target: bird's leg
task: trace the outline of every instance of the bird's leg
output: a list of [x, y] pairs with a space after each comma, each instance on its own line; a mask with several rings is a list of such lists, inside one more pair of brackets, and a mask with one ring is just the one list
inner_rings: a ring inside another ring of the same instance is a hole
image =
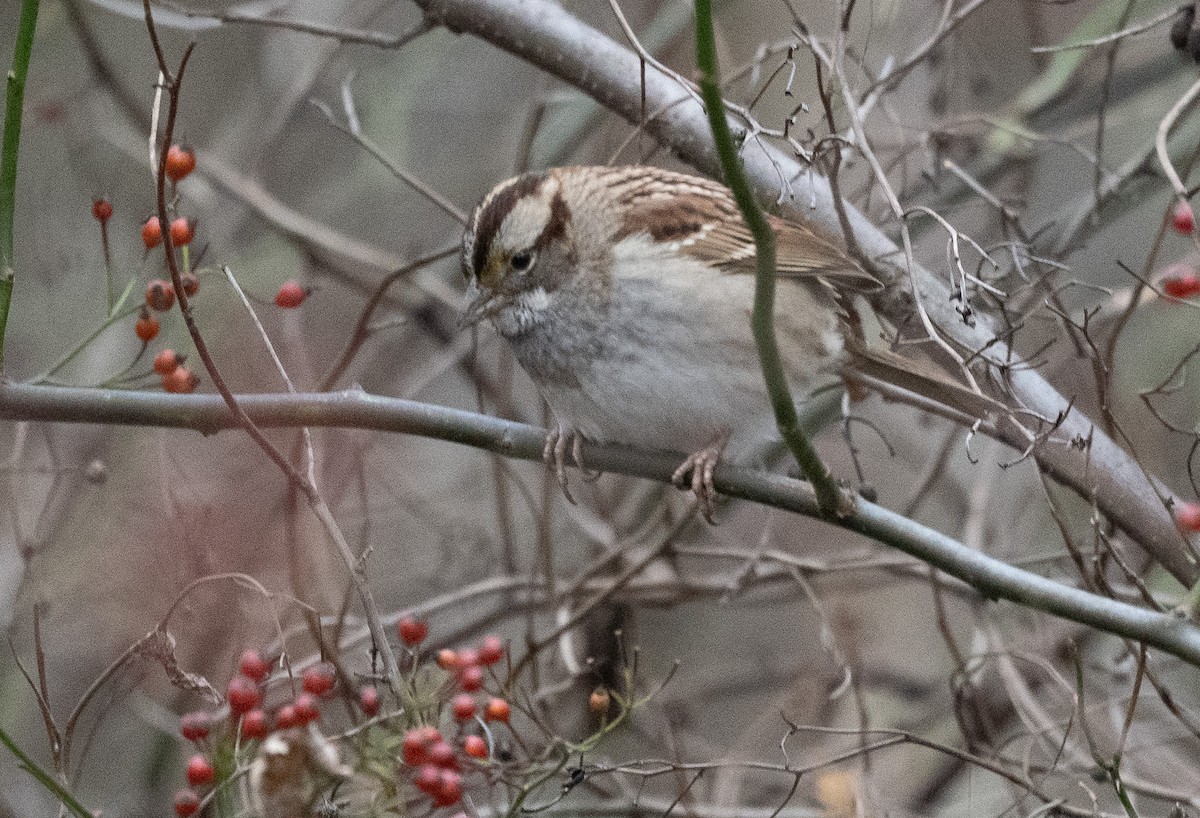
[[560, 424], [548, 431], [543, 452], [543, 458], [548, 468], [552, 468], [563, 493], [568, 502], [574, 505], [576, 502], [569, 490], [566, 469], [568, 447], [576, 465], [582, 467], [581, 454], [583, 437]]
[[672, 481], [678, 488], [690, 488], [700, 504], [701, 514], [709, 524], [715, 525], [713, 513], [716, 493], [713, 483], [714, 472], [730, 436], [730, 430], [724, 429], [719, 432], [701, 449], [691, 454], [677, 469], [672, 476]]

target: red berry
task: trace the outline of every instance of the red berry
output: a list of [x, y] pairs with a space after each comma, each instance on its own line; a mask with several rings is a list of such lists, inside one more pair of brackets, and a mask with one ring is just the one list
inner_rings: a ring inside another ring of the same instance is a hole
[[485, 637], [480, 646], [478, 653], [480, 665], [489, 666], [497, 663], [502, 659], [504, 652], [503, 644], [498, 636], [490, 635]]
[[259, 706], [261, 702], [261, 696], [257, 686], [252, 680], [244, 676], [236, 675], [230, 681], [227, 688], [227, 698], [231, 711], [236, 715], [241, 715]]
[[463, 693], [455, 696], [452, 701], [451, 707], [454, 718], [458, 721], [466, 721], [472, 718], [476, 711], [476, 704], [474, 698], [469, 694]]
[[212, 783], [215, 778], [215, 770], [209, 759], [202, 755], [197, 754], [192, 756], [189, 760], [186, 767], [187, 780], [192, 787], [198, 787]]
[[241, 720], [241, 733], [244, 738], [262, 740], [269, 736], [270, 726], [266, 713], [262, 710], [256, 708], [246, 713]]
[[457, 768], [457, 761], [455, 752], [452, 746], [448, 743], [444, 741], [439, 741], [432, 745], [428, 751], [429, 762], [441, 768], [452, 769]]
[[374, 687], [363, 687], [360, 691], [359, 698], [360, 706], [364, 714], [369, 717], [377, 715], [380, 709], [380, 702], [378, 692]]
[[405, 734], [402, 744], [402, 756], [405, 763], [411, 766], [418, 766], [428, 761], [428, 747], [416, 730], [411, 730]]
[[252, 648], [247, 648], [242, 653], [239, 659], [239, 671], [245, 676], [257, 682], [261, 682], [269, 675], [271, 668], [271, 663], [264, 658], [259, 651]]
[[302, 675], [302, 683], [305, 691], [315, 696], [320, 696], [326, 694], [334, 687], [335, 679], [335, 672], [333, 667], [327, 663], [321, 663], [306, 669]]
[[472, 648], [465, 648], [458, 651], [459, 665], [462, 668], [466, 668], [480, 665], [479, 652]]
[[183, 715], [180, 720], [180, 733], [186, 739], [192, 741], [198, 741], [207, 737], [209, 732], [210, 717], [208, 713], [198, 712], [191, 712]]
[[1187, 264], [1181, 263], [1170, 266], [1164, 273], [1160, 281], [1163, 292], [1168, 296], [1180, 299], [1187, 299], [1200, 293], [1200, 275]]
[[149, 217], [143, 224], [141, 232], [143, 242], [147, 250], [153, 249], [161, 243], [162, 239], [162, 230], [158, 216], [154, 215]]
[[188, 297], [193, 297], [199, 292], [200, 284], [198, 277], [192, 273], [186, 273], [181, 275], [181, 282], [183, 290]]
[[431, 764], [425, 764], [420, 766], [412, 782], [416, 788], [429, 795], [433, 796], [437, 791], [441, 782], [441, 771], [435, 766]]
[[319, 718], [319, 711], [316, 699], [311, 695], [307, 693], [302, 693], [295, 698], [294, 705], [297, 717], [301, 724], [306, 724]]
[[462, 669], [459, 676], [458, 681], [460, 688], [464, 691], [469, 692], [473, 692], [482, 688], [484, 679], [484, 670], [478, 665], [472, 665]]
[[454, 650], [448, 649], [442, 649], [437, 652], [436, 661], [437, 665], [446, 670], [452, 670], [458, 668], [461, 663], [458, 655]]
[[161, 375], [167, 375], [174, 371], [180, 364], [181, 360], [172, 349], [164, 349], [156, 355], [153, 366], [155, 372]]
[[462, 797], [461, 775], [449, 770], [442, 770], [440, 777], [439, 787], [433, 797], [435, 806], [449, 806], [459, 802]]
[[400, 638], [406, 645], [413, 646], [419, 645], [428, 636], [428, 622], [416, 619], [411, 613], [405, 613], [397, 622], [397, 631]]
[[179, 365], [171, 372], [161, 377], [163, 391], [175, 394], [188, 394], [194, 391], [199, 382], [198, 377], [185, 366]]
[[466, 755], [474, 758], [481, 759], [486, 758], [488, 754], [487, 743], [482, 737], [475, 735], [469, 735], [463, 741], [463, 749]]
[[200, 806], [200, 799], [198, 795], [191, 790], [181, 790], [175, 795], [174, 802], [174, 811], [179, 818], [187, 818], [197, 812]]
[[1200, 531], [1200, 504], [1188, 502], [1184, 502], [1176, 505], [1175, 510], [1175, 518], [1180, 529], [1186, 532], [1195, 532]]
[[175, 293], [172, 283], [163, 279], [154, 279], [147, 286], [145, 296], [146, 304], [155, 311], [169, 311], [175, 303]]
[[92, 208], [92, 213], [94, 217], [103, 224], [107, 222], [111, 217], [113, 213], [113, 206], [106, 198], [98, 198], [93, 201]]
[[302, 723], [299, 718], [294, 704], [285, 704], [278, 709], [275, 720], [277, 728], [281, 730], [298, 726]]
[[171, 145], [167, 152], [165, 164], [165, 172], [168, 178], [177, 183], [191, 173], [196, 165], [195, 154], [191, 149], [177, 145]]
[[175, 246], [184, 246], [190, 243], [194, 236], [194, 225], [192, 221], [185, 218], [181, 217], [175, 219], [170, 223], [169, 230], [172, 244]]
[[154, 339], [158, 334], [160, 330], [160, 325], [158, 319], [147, 313], [139, 317], [135, 325], [135, 333], [144, 343], [148, 343]]
[[426, 725], [418, 728], [414, 731], [420, 740], [428, 746], [444, 739], [441, 731], [430, 725]]
[[485, 707], [484, 712], [484, 716], [487, 721], [499, 721], [508, 722], [511, 714], [511, 708], [508, 702], [501, 698], [491, 698]]
[[306, 299], [311, 291], [305, 288], [297, 281], [293, 279], [285, 282], [278, 291], [275, 297], [275, 303], [278, 307], [286, 309], [299, 307]]
[[1183, 234], [1191, 234], [1195, 227], [1195, 214], [1189, 202], [1181, 201], [1174, 206], [1172, 213], [1172, 225], [1175, 230]]

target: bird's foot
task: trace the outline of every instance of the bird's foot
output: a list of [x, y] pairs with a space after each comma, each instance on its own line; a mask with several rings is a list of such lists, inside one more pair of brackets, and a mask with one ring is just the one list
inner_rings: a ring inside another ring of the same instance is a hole
[[704, 447], [688, 456], [672, 475], [672, 482], [681, 489], [690, 489], [696, 497], [701, 514], [707, 523], [715, 526], [714, 507], [716, 493], [713, 481], [715, 468], [723, 453], [730, 434], [728, 430], [722, 430]]
[[543, 452], [543, 458], [548, 468], [552, 469], [566, 499], [573, 505], [577, 502], [570, 492], [566, 470], [568, 463], [568, 449], [570, 452], [570, 460], [581, 470], [584, 482], [592, 482], [600, 476], [600, 472], [587, 470], [583, 463], [582, 446], [585, 439], [583, 435], [560, 425], [550, 430], [547, 434]]

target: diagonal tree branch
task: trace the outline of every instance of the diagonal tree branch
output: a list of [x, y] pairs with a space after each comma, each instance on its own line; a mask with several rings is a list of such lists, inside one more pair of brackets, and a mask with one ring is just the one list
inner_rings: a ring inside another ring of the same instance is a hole
[[[1168, 488], [1152, 476], [1032, 368], [1022, 366], [1019, 357], [1001, 340], [987, 317], [979, 314], [973, 326], [963, 322], [943, 281], [919, 264], [911, 271], [921, 304], [942, 335], [989, 368], [992, 381], [1004, 387], [1004, 399], [1017, 413], [1038, 415], [1053, 432], [1035, 444], [1030, 454], [1044, 472], [1088, 498], [1180, 581], [1190, 586], [1200, 576], [1195, 555], [1167, 509], [1176, 500]], [[472, 34], [537, 66], [584, 91], [634, 124], [642, 121], [642, 110], [662, 112], [644, 123], [648, 132], [700, 171], [716, 176], [720, 168], [704, 110], [675, 80], [647, 67], [644, 94], [639, 56], [547, 0], [414, 0], [428, 19], [455, 32]], [[810, 211], [784, 196], [781, 210], [787, 217], [812, 221], [829, 233], [840, 232], [829, 183], [790, 156], [743, 130], [735, 137], [746, 138], [741, 153], [750, 180], [763, 202], [779, 202], [779, 180], [803, 178], [804, 192], [816, 202]], [[901, 252], [890, 238], [847, 202], [845, 210], [856, 241], [888, 287], [872, 297], [874, 309], [893, 324], [904, 327], [916, 312], [913, 289]], [[1022, 451], [1029, 447], [1029, 434], [1011, 422], [997, 424], [996, 437]]]

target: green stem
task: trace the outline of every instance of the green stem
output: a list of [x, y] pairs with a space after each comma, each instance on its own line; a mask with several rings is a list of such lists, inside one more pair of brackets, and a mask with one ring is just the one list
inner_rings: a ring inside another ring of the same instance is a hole
[[696, 0], [696, 45], [697, 63], [701, 73], [699, 84], [724, 177], [755, 240], [757, 256], [755, 293], [752, 317], [752, 330], [769, 397], [780, 434], [816, 493], [821, 512], [828, 517], [839, 516], [841, 494], [831, 474], [802, 430], [783, 366], [774, 331], [775, 269], [776, 256], [774, 231], [753, 196], [724, 113], [724, 104], [721, 92], [712, 17], [711, 0]]
[[93, 330], [79, 341], [46, 370], [30, 379], [28, 383], [33, 385], [45, 383], [81, 353], [93, 341], [108, 328], [139, 310], [140, 304], [125, 306], [135, 281], [131, 280], [118, 300], [111, 308], [106, 318]]
[[14, 277], [14, 222], [17, 163], [23, 108], [25, 83], [31, 54], [39, 0], [24, 0], [19, 19], [12, 66], [7, 78], [4, 127], [0, 152], [0, 373], [4, 364], [4, 336], [11, 300]]
[[0, 729], [0, 742], [9, 749], [18, 760], [21, 766], [57, 797], [74, 814], [80, 818], [93, 818], [93, 814], [80, 804], [62, 785], [57, 782], [51, 774], [44, 770], [32, 759], [21, 750], [6, 732]]

